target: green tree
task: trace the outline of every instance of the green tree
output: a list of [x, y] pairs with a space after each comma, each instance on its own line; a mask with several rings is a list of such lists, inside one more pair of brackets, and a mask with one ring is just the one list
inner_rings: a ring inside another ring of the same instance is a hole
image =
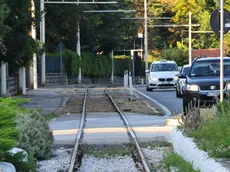
[[46, 27], [46, 46], [48, 51], [50, 52], [55, 50], [59, 40], [63, 40], [66, 47], [71, 50], [76, 51], [76, 41], [77, 23], [80, 22], [81, 40], [82, 50], [92, 52], [96, 48], [99, 53], [108, 55], [112, 49], [117, 48], [124, 44], [128, 44], [131, 39], [133, 42], [133, 38], [137, 33], [137, 25], [136, 21], [131, 21], [123, 20], [122, 18], [127, 16], [127, 14], [117, 13], [85, 13], [82, 11], [93, 10], [116, 10], [127, 8], [125, 9], [130, 9], [131, 5], [131, 0], [123, 3], [113, 4], [99, 5], [68, 5], [47, 5], [45, 10], [46, 12], [46, 23], [50, 23]]
[[31, 16], [31, 0], [18, 0], [16, 1], [6, 0], [6, 5], [9, 7], [10, 11], [9, 16], [5, 19], [4, 24], [5, 24], [11, 28], [6, 34], [4, 40], [3, 38], [3, 42], [5, 45], [7, 50], [5, 55], [1, 54], [0, 59], [2, 61], [9, 62], [9, 64], [12, 68], [13, 70], [17, 70], [20, 66], [24, 66], [29, 64], [31, 61], [34, 53], [36, 53], [37, 49], [37, 45], [36, 43], [29, 34], [31, 30], [31, 26], [33, 21], [33, 19]]
[[8, 16], [10, 12], [9, 8], [6, 5], [4, 0], [0, 0], [1, 5], [0, 6], [0, 26], [1, 30], [0, 35], [0, 53], [3, 55], [7, 54], [6, 53], [6, 47], [3, 42], [3, 40], [6, 34], [9, 30], [10, 29], [9, 26], [5, 25], [4, 22], [5, 20]]

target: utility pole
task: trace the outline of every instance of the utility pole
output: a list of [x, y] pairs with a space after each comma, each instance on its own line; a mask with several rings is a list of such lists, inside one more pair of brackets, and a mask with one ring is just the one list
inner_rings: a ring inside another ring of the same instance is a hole
[[222, 102], [224, 98], [224, 92], [223, 94], [224, 84], [223, 86], [224, 78], [223, 63], [223, 57], [224, 47], [223, 42], [224, 36], [223, 38], [224, 34], [224, 7], [223, 9], [224, 4], [223, 0], [220, 0], [220, 102]]
[[111, 53], [112, 67], [111, 80], [112, 85], [114, 82], [114, 56], [113, 51], [112, 49]]
[[[30, 81], [29, 79], [30, 87], [33, 89], [37, 89], [37, 58], [36, 54], [33, 54], [33, 63], [31, 67], [30, 65]], [[36, 39], [36, 25], [34, 21], [31, 25], [31, 36], [35, 41]], [[31, 0], [31, 16], [34, 20], [35, 18], [35, 7], [34, 0]], [[25, 70], [24, 69], [20, 70], [22, 71], [23, 78], [26, 76], [24, 76], [25, 74]], [[25, 85], [22, 86], [25, 87]], [[24, 87], [23, 90], [25, 89]]]
[[[78, 21], [77, 32], [77, 46], [76, 47], [77, 53], [79, 57], [79, 58], [81, 62], [81, 53], [80, 38], [80, 25]], [[81, 67], [80, 65], [79, 69], [78, 80], [78, 84], [80, 84], [82, 80]]]
[[[147, 22], [148, 18], [147, 17], [147, 0], [144, 0], [144, 18], [145, 32], [145, 39], [144, 37], [145, 44], [145, 56], [144, 54], [145, 58], [145, 70], [149, 69], [148, 68], [148, 37]], [[145, 71], [145, 76], [146, 82], [147, 84], [148, 76], [148, 75]]]
[[[40, 40], [43, 45], [42, 46], [45, 44], [45, 17], [44, 4], [44, 0], [40, 0], [40, 10], [41, 14], [40, 29]], [[45, 50], [42, 55], [41, 53], [41, 73], [40, 71], [41, 77], [41, 85], [44, 86], [46, 82], [46, 70], [45, 55]]]
[[192, 14], [190, 10], [189, 13], [189, 65], [193, 64], [192, 63], [192, 20], [191, 22], [192, 18]]

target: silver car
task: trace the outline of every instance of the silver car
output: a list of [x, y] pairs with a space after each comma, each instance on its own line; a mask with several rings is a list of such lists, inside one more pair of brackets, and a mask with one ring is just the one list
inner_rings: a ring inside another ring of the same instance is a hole
[[177, 75], [178, 77], [176, 84], [176, 97], [181, 98], [183, 97], [183, 88], [185, 84], [185, 80], [187, 80], [183, 77], [185, 76], [189, 73], [190, 67], [190, 65], [184, 65], [181, 70], [179, 74]]

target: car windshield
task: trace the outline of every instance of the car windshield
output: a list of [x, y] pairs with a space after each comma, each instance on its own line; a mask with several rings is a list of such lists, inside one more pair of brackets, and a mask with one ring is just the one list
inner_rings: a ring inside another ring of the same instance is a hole
[[151, 72], [166, 71], [178, 71], [178, 68], [176, 64], [172, 63], [161, 63], [159, 64], [153, 64], [151, 70]]
[[[198, 62], [194, 63], [194, 64], [189, 75], [193, 77], [198, 76], [219, 76], [220, 74], [220, 62], [218, 61], [204, 61], [202, 62]], [[224, 75], [230, 75], [230, 60], [224, 60]]]
[[189, 73], [190, 67], [185, 67], [182, 72], [183, 75], [187, 75]]

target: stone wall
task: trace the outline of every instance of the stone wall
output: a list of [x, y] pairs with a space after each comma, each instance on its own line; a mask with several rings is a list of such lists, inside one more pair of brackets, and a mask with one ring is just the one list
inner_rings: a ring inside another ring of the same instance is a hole
[[18, 77], [9, 77], [7, 81], [7, 85], [9, 96], [14, 96], [18, 94]]
[[[78, 77], [67, 78], [67, 75], [65, 74], [63, 74], [63, 82], [61, 82], [61, 77], [60, 73], [47, 73], [46, 76], [46, 85], [48, 86], [52, 85], [69, 84], [78, 84]], [[106, 77], [102, 78], [96, 78], [86, 76], [82, 76], [82, 84], [111, 84], [111, 76]], [[123, 82], [123, 77], [120, 77], [114, 76], [114, 80], [113, 84], [118, 85], [123, 85], [124, 81]], [[138, 76], [136, 77], [135, 78], [135, 83], [137, 84], [141, 84], [142, 81], [141, 80], [145, 78], [143, 77]], [[38, 83], [41, 83], [40, 75], [38, 75]]]
[[[18, 78], [16, 77], [8, 77], [7, 80], [7, 84], [6, 82], [7, 86], [6, 84], [7, 90], [7, 94], [8, 92], [7, 96], [14, 96], [18, 94]], [[0, 80], [0, 91], [1, 89], [1, 78]], [[1, 94], [1, 90], [0, 92], [0, 96], [2, 96]]]
[[[60, 73], [46, 73], [46, 85], [48, 86], [53, 85], [68, 84], [67, 80], [67, 76], [65, 72], [64, 74], [63, 72], [62, 77]], [[41, 78], [39, 74], [38, 77], [38, 83], [41, 83]]]

